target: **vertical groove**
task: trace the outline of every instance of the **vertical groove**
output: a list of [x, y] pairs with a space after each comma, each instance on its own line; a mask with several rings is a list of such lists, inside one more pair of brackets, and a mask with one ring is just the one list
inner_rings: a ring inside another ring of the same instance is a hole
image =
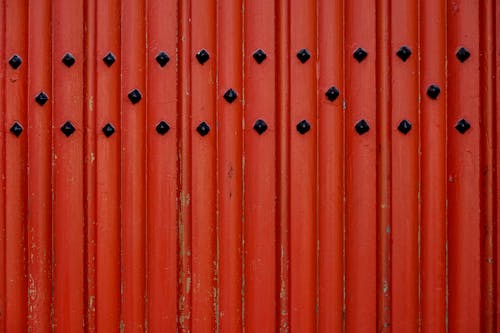
[[96, 268], [95, 264], [96, 256], [96, 230], [95, 226], [96, 218], [96, 172], [94, 156], [95, 156], [95, 111], [94, 107], [96, 80], [95, 51], [96, 29], [96, 11], [95, 0], [84, 0], [84, 53], [85, 57], [84, 70], [84, 165], [84, 195], [85, 229], [84, 240], [85, 250], [84, 263], [85, 267], [84, 272], [84, 289], [85, 293], [84, 302], [84, 308], [85, 314], [84, 324], [85, 332], [95, 332], [96, 328], [96, 317], [95, 298], [97, 285], [96, 284]]
[[289, 277], [290, 271], [290, 256], [289, 239], [290, 217], [289, 213], [290, 205], [289, 188], [290, 168], [289, 153], [290, 149], [289, 144], [289, 120], [290, 90], [289, 81], [290, 77], [289, 56], [290, 33], [289, 29], [290, 12], [289, 1], [285, 0], [277, 0], [276, 5], [277, 25], [276, 29], [277, 33], [277, 59], [278, 63], [277, 70], [277, 104], [278, 120], [277, 129], [278, 133], [277, 172], [277, 193], [278, 203], [277, 216], [278, 242], [277, 255], [279, 259], [279, 263], [280, 271], [278, 283], [279, 287], [277, 296], [279, 300], [279, 305], [277, 309], [279, 321], [279, 333], [290, 332], [290, 307], [289, 303], [290, 297], [289, 293], [290, 283]]
[[392, 82], [391, 65], [391, 0], [377, 0], [377, 35], [377, 65], [376, 69], [377, 83], [377, 148], [377, 246], [377, 332], [391, 332], [391, 294], [392, 290], [391, 277], [391, 235], [392, 231], [391, 214], [392, 199], [391, 194], [391, 145], [392, 141], [391, 134], [391, 109], [392, 105], [391, 86]]
[[144, 0], [144, 9], [141, 18], [144, 23], [143, 34], [144, 44], [144, 51], [143, 55], [144, 59], [144, 75], [143, 73], [144, 83], [145, 111], [143, 127], [144, 147], [144, 169], [143, 173], [144, 189], [144, 211], [143, 215], [144, 219], [144, 251], [142, 257], [144, 264], [143, 276], [144, 286], [142, 292], [143, 301], [142, 308], [144, 316], [143, 319], [144, 323], [143, 332], [149, 332], [149, 306], [149, 295], [148, 291], [149, 287], [149, 264], [148, 257], [150, 249], [150, 245], [148, 241], [149, 237], [149, 202], [151, 199], [149, 195], [149, 180], [150, 176], [149, 172], [149, 158], [150, 144], [148, 132], [148, 125], [150, 116], [149, 89], [149, 60], [150, 52], [149, 45], [150, 41], [148, 32], [150, 23], [148, 19], [149, 6], [150, 4], [149, 0]]
[[481, 182], [482, 196], [481, 209], [482, 213], [481, 236], [481, 276], [481, 332], [491, 333], [496, 331], [496, 321], [497, 315], [495, 307], [495, 295], [496, 291], [494, 266], [496, 259], [494, 253], [494, 241], [496, 230], [495, 218], [496, 212], [495, 203], [498, 199], [495, 181], [497, 174], [495, 162], [497, 132], [496, 134], [494, 125], [497, 110], [496, 99], [496, 77], [494, 72], [496, 67], [495, 49], [496, 35], [495, 31], [496, 25], [496, 12], [494, 0], [480, 2], [480, 28], [481, 36], [480, 41], [481, 59], [480, 73], [481, 91], [482, 128], [481, 147], [481, 169], [483, 177]]
[[179, 79], [178, 102], [178, 120], [179, 126], [177, 131], [179, 152], [178, 219], [179, 245], [178, 310], [178, 316], [177, 320], [179, 332], [186, 333], [191, 332], [191, 313], [192, 305], [190, 288], [191, 276], [191, 204], [190, 200], [191, 186], [191, 54], [191, 0], [180, 0], [179, 19], [178, 50], [179, 50]]
[[[5, 331], [6, 329], [7, 316], [6, 287], [6, 259], [7, 255], [6, 234], [6, 212], [5, 199], [6, 195], [5, 190], [5, 180], [6, 156], [5, 143], [6, 127], [5, 125], [6, 95], [1, 93], [0, 100], [0, 119], [1, 123], [0, 132], [0, 331]], [[1, 59], [6, 59], [5, 44], [6, 16], [5, 13], [6, 2], [4, 1], [0, 3], [0, 53]], [[1, 91], [5, 91], [5, 82], [7, 66], [5, 60], [0, 63], [0, 87]]]

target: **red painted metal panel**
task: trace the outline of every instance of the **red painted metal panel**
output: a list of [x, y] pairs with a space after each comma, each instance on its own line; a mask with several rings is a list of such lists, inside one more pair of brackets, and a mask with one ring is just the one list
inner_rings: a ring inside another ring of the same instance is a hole
[[146, 283], [145, 274], [146, 196], [146, 140], [147, 99], [146, 80], [146, 24], [145, 20], [146, 4], [140, 1], [125, 0], [121, 2], [121, 45], [120, 60], [116, 65], [121, 64], [121, 206], [121, 289], [121, 319], [120, 326], [128, 331], [137, 332], [143, 331], [146, 327], [145, 316], [145, 299]]
[[243, 332], [497, 332], [499, 309], [498, 194], [500, 74], [500, 5], [499, 1], [281, 0], [203, 0], [75, 0], [2, 0], [0, 8], [0, 122], [0, 332]]
[[[121, 128], [120, 107], [121, 103], [120, 74], [120, 66], [123, 61], [120, 50], [120, 1], [111, 1], [107, 2], [96, 1], [94, 10], [95, 28], [95, 44], [92, 55], [92, 63], [95, 68], [96, 74], [93, 81], [95, 91], [93, 99], [87, 102], [92, 109], [90, 114], [94, 119], [88, 126], [92, 132], [92, 143], [95, 147], [92, 155], [88, 156], [95, 166], [95, 174], [92, 185], [95, 192], [95, 226], [93, 234], [95, 245], [95, 258], [93, 262], [94, 269], [93, 280], [89, 280], [95, 287], [95, 296], [89, 299], [94, 307], [90, 313], [95, 313], [95, 331], [114, 331], [119, 327], [121, 310], [120, 263], [120, 241], [121, 237], [120, 226], [120, 177]], [[116, 58], [116, 62], [111, 65], [106, 64], [102, 59], [111, 53]], [[105, 135], [103, 130], [108, 124], [115, 129], [115, 133]], [[89, 229], [93, 225], [88, 221]]]
[[[276, 310], [279, 303], [277, 298], [279, 287], [276, 282], [279, 276], [277, 266], [278, 259], [276, 255], [279, 248], [277, 241], [278, 230], [275, 226], [276, 213], [276, 155], [278, 150], [276, 146], [278, 129], [276, 120], [278, 116], [275, 110], [276, 100], [275, 86], [277, 62], [274, 27], [276, 23], [274, 3], [265, 0], [245, 1], [244, 72], [244, 194], [244, 318], [245, 331], [275, 332], [278, 322], [278, 314]], [[265, 54], [265, 59], [259, 58], [260, 50]]]
[[28, 92], [28, 203], [29, 210], [28, 217], [27, 243], [28, 249], [28, 326], [29, 332], [47, 332], [51, 331], [52, 275], [52, 222], [52, 166], [51, 137], [52, 111], [51, 102], [41, 106], [34, 99], [42, 90], [52, 97], [52, 83], [51, 44], [46, 42], [51, 40], [51, 2], [47, 0], [30, 4], [29, 13], [30, 20], [29, 29], [29, 59], [27, 63], [29, 67]]
[[[189, 57], [191, 69], [190, 110], [191, 116], [188, 120], [190, 129], [191, 143], [191, 163], [184, 172], [191, 173], [192, 186], [185, 198], [191, 206], [192, 213], [190, 241], [191, 245], [186, 254], [191, 260], [191, 280], [186, 282], [186, 292], [191, 294], [191, 309], [186, 315], [192, 325], [185, 328], [182, 332], [211, 332], [216, 331], [217, 294], [216, 270], [218, 266], [216, 250], [217, 180], [217, 134], [219, 125], [216, 118], [217, 92], [217, 65], [218, 59], [216, 37], [216, 15], [217, 9], [215, 0], [210, 0], [197, 3], [192, 1], [190, 14], [191, 24], [191, 48], [189, 52]], [[208, 56], [203, 58], [204, 50]]]
[[[290, 232], [289, 236], [290, 244], [290, 287], [289, 292], [290, 322], [291, 332], [311, 332], [316, 330], [316, 322], [315, 318], [316, 308], [316, 198], [317, 194], [316, 183], [316, 143], [317, 139], [316, 88], [316, 8], [314, 2], [306, 0], [292, 0], [290, 4], [290, 40], [289, 49], [290, 59], [289, 64], [290, 68], [289, 125], [290, 183], [289, 187], [290, 205]], [[307, 51], [307, 57], [300, 56]]]
[[377, 319], [377, 208], [377, 185], [377, 143], [376, 92], [374, 82], [376, 82], [376, 33], [375, 2], [367, 0], [346, 1], [345, 16], [346, 22], [344, 56], [345, 66], [345, 108], [346, 118], [344, 130], [346, 138], [345, 147], [346, 215], [345, 254], [346, 269], [345, 273], [346, 293], [345, 307], [346, 315], [345, 327], [347, 333], [376, 331]]
[[[84, 176], [83, 143], [84, 139], [83, 92], [83, 65], [84, 61], [83, 42], [83, 1], [71, 1], [52, 1], [52, 27], [53, 45], [52, 52], [53, 92], [47, 103], [53, 104], [52, 128], [53, 164], [53, 243], [53, 324], [55, 332], [83, 331], [84, 312]], [[74, 63], [63, 63], [65, 59], [73, 58]]]
[[220, 332], [237, 332], [242, 330], [242, 244], [243, 174], [242, 158], [243, 142], [242, 115], [242, 21], [242, 0], [219, 0], [217, 4], [217, 113], [216, 121], [217, 133], [217, 215], [218, 287], [218, 328]]
[[94, 59], [96, 51], [96, 30], [97, 26], [96, 21], [96, 1], [90, 1], [86, 3], [85, 14], [84, 19], [87, 23], [87, 27], [84, 32], [84, 50], [85, 54], [84, 69], [84, 120], [86, 125], [84, 131], [84, 196], [85, 222], [84, 239], [85, 245], [84, 260], [86, 280], [84, 278], [84, 287], [85, 291], [84, 300], [84, 327], [86, 331], [92, 332], [96, 332], [96, 320], [97, 316], [96, 309], [96, 266], [97, 248], [96, 244], [97, 228], [96, 219], [97, 211], [96, 178], [97, 174], [96, 163], [96, 116], [94, 111], [95, 107], [96, 85], [97, 80], [95, 75], [97, 62]]
[[323, 333], [332, 331], [341, 332], [343, 327], [344, 283], [344, 262], [345, 258], [343, 250], [344, 220], [344, 135], [343, 131], [344, 123], [344, 78], [343, 53], [337, 51], [343, 49], [344, 44], [343, 35], [343, 17], [344, 5], [342, 1], [330, 1], [326, 0], [318, 2], [318, 44], [317, 49], [321, 58], [319, 62], [318, 93], [318, 189], [318, 288], [319, 298], [318, 331]]
[[[419, 323], [419, 227], [419, 196], [419, 135], [420, 131], [419, 104], [419, 88], [418, 7], [418, 3], [411, 0], [393, 2], [392, 10], [394, 14], [391, 26], [391, 62], [392, 84], [391, 106], [392, 118], [391, 122], [392, 136], [392, 198], [392, 218], [391, 235], [392, 239], [391, 258], [392, 273], [391, 302], [391, 319], [393, 331], [402, 332], [412, 332], [417, 331]], [[397, 56], [404, 46], [412, 53], [405, 61]], [[405, 127], [404, 120], [410, 124], [411, 128]], [[397, 128], [406, 128], [403, 133]]]
[[[178, 175], [177, 160], [177, 88], [176, 51], [177, 43], [177, 20], [163, 21], [163, 17], [176, 10], [176, 1], [167, 1], [159, 0], [148, 3], [148, 104], [148, 119], [147, 123], [148, 133], [148, 234], [147, 257], [148, 274], [147, 293], [147, 316], [149, 332], [176, 332], [177, 300], [177, 226], [176, 222], [177, 212], [177, 179]], [[167, 63], [160, 62], [163, 51], [169, 59]], [[163, 127], [163, 122], [169, 127]]]
[[420, 139], [421, 149], [421, 183], [420, 188], [421, 208], [421, 277], [422, 295], [421, 299], [422, 319], [422, 330], [440, 332], [445, 330], [446, 324], [446, 184], [446, 137], [447, 133], [446, 118], [446, 99], [447, 95], [446, 86], [446, 33], [445, 24], [446, 1], [426, 1], [421, 2], [421, 17], [426, 17], [426, 24], [420, 25], [420, 49], [421, 53], [420, 76], [420, 97], [421, 105], [420, 109], [421, 125]]
[[[26, 301], [27, 297], [26, 252], [26, 183], [26, 160], [27, 144], [26, 135], [13, 135], [5, 136], [5, 235], [6, 259], [5, 263], [6, 291], [5, 297], [6, 303], [6, 331], [26, 331], [27, 306]], [[26, 111], [27, 65], [15, 69], [11, 66], [7, 66], [5, 76], [5, 86], [4, 94], [10, 97], [5, 100], [5, 116], [3, 125], [5, 132], [12, 131], [15, 125], [26, 128]], [[5, 9], [5, 53], [11, 57], [16, 55], [22, 59], [27, 59], [27, 1], [20, 1], [7, 5]]]
[[[451, 207], [457, 207], [448, 211], [448, 262], [449, 280], [448, 284], [449, 296], [449, 329], [453, 332], [485, 331], [481, 329], [480, 305], [481, 301], [480, 291], [481, 287], [480, 236], [480, 206], [481, 202], [480, 189], [480, 144], [481, 128], [475, 125], [463, 135], [454, 128], [461, 118], [473, 124], [480, 124], [479, 58], [479, 6], [473, 1], [461, 1], [448, 5], [448, 116], [447, 122], [448, 128], [448, 202]], [[455, 54], [463, 47], [473, 55], [462, 64]], [[465, 284], [469, 288], [462, 288]]]
[[279, 305], [278, 310], [279, 322], [278, 327], [280, 333], [286, 332], [290, 331], [290, 224], [290, 199], [289, 195], [290, 183], [289, 130], [290, 120], [289, 110], [290, 106], [290, 73], [289, 62], [291, 57], [289, 49], [290, 41], [290, 27], [289, 29], [290, 13], [289, 2], [286, 0], [278, 0], [276, 3], [276, 11], [277, 20], [276, 24], [277, 58], [278, 58], [276, 90], [277, 98], [277, 130], [278, 134], [277, 139], [277, 177], [276, 181], [277, 185], [277, 228], [279, 232], [277, 239], [279, 246], [277, 253], [279, 260]]

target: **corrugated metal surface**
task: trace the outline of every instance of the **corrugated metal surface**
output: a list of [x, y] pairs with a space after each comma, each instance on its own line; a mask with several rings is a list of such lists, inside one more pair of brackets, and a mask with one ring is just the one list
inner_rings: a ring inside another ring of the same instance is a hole
[[0, 332], [298, 332], [496, 332], [499, 318], [499, 189], [500, 85], [500, 2], [492, 0], [144, 0], [0, 0], [0, 118]]

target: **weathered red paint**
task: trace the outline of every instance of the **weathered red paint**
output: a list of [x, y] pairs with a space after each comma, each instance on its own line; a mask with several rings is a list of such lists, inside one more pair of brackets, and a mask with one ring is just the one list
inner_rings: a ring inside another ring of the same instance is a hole
[[[497, 332], [499, 312], [498, 217], [500, 102], [499, 1], [449, 0], [273, 0], [108, 0], [0, 0], [0, 122], [0, 332], [322, 332]], [[59, 128], [69, 120], [76, 131], [66, 137]], [[396, 54], [403, 45], [413, 52], [404, 62]], [[454, 128], [462, 118], [472, 126], [462, 134]], [[427, 90], [431, 83], [440, 87], [438, 98], [428, 97]], [[471, 54], [463, 63], [455, 55], [464, 46]], [[61, 62], [67, 52], [77, 60], [70, 68]], [[138, 88], [142, 99], [133, 104], [127, 95]], [[204, 48], [210, 57], [202, 65], [195, 55]], [[34, 99], [42, 90], [50, 99], [41, 106]], [[407, 134], [397, 129], [403, 119], [413, 125]], [[370, 130], [359, 134], [354, 127], [363, 119]], [[368, 53], [362, 62], [352, 56], [359, 47]], [[267, 58], [259, 64], [252, 55], [261, 48]], [[267, 129], [260, 134], [253, 128], [257, 121], [265, 121]], [[15, 69], [8, 60], [16, 53], [23, 62]], [[232, 88], [238, 97], [230, 103], [222, 96]], [[9, 130], [16, 121], [24, 129], [18, 137]], [[164, 51], [170, 60], [161, 66], [155, 58]], [[211, 129], [202, 136], [196, 128], [204, 121]], [[333, 86], [340, 94], [331, 100], [324, 94]], [[305, 48], [311, 57], [303, 62], [296, 55]], [[102, 129], [109, 123], [116, 131], [107, 138]], [[102, 60], [110, 51], [116, 59], [111, 66]], [[297, 126], [303, 120], [311, 127], [301, 134]], [[158, 134], [157, 126], [163, 120], [170, 129]]]

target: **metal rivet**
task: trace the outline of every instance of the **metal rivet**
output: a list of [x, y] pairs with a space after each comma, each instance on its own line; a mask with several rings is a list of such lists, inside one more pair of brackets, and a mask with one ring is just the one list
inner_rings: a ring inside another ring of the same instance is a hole
[[163, 51], [161, 51], [155, 58], [158, 63], [161, 67], [163, 67], [168, 63], [170, 59], [168, 55]]
[[210, 130], [210, 128], [206, 122], [203, 122], [199, 124], [196, 130], [202, 136], [204, 136], [208, 134]]
[[111, 67], [115, 61], [116, 59], [113, 53], [109, 52], [103, 59], [104, 63], [109, 67]]
[[463, 119], [459, 120], [455, 127], [461, 134], [463, 134], [468, 131], [471, 127], [470, 123], [465, 120], [466, 119]]
[[74, 133], [75, 132], [75, 128], [74, 127], [70, 121], [67, 121], [67, 122], [63, 124], [61, 128], [60, 128], [63, 134], [67, 137], [68, 137]]
[[141, 100], [142, 96], [142, 95], [138, 89], [133, 89], [128, 95], [129, 100], [134, 104], [138, 103]]
[[157, 133], [161, 134], [159, 135], [163, 135], [165, 134], [170, 130], [170, 126], [164, 121], [161, 121], [157, 124], [156, 129]]
[[22, 63], [22, 59], [16, 54], [15, 54], [10, 58], [9, 62], [10, 66], [14, 69], [17, 69]]
[[237, 98], [237, 94], [231, 87], [230, 89], [226, 91], [223, 97], [228, 103], [232, 103]]
[[412, 54], [411, 49], [406, 46], [402, 46], [397, 52], [396, 54], [403, 62], [407, 62], [406, 61], [411, 55]]
[[42, 91], [35, 97], [35, 101], [41, 106], [43, 106], [48, 100], [48, 96]]
[[67, 67], [71, 67], [75, 62], [76, 61], [72, 54], [70, 53], [66, 53], [62, 59], [62, 61]]
[[471, 56], [471, 54], [466, 48], [462, 47], [456, 52], [456, 56], [459, 61], [463, 63], [464, 62]]
[[19, 137], [23, 131], [23, 129], [21, 125], [17, 122], [15, 122], [10, 129], [10, 132], [16, 136], [17, 137]]
[[103, 132], [106, 137], [109, 137], [114, 134], [115, 130], [115, 128], [111, 125], [113, 124], [107, 123], [102, 129]]
[[355, 129], [358, 134], [361, 135], [369, 131], [370, 128], [367, 122], [363, 119], [362, 119], [355, 125]]
[[301, 120], [296, 126], [297, 131], [301, 134], [303, 135], [309, 131], [311, 127], [311, 125], [305, 120]]
[[367, 57], [368, 53], [362, 48], [357, 48], [353, 54], [353, 56], [359, 63], [361, 62]]
[[253, 53], [253, 57], [258, 64], [261, 64], [267, 57], [266, 53], [261, 49], [259, 49]]
[[310, 59], [311, 55], [307, 49], [303, 48], [304, 49], [299, 50], [297, 54], [297, 58], [299, 59], [301, 63], [305, 63]]
[[338, 89], [336, 87], [332, 86], [326, 91], [325, 95], [329, 101], [333, 102], [334, 101], [337, 99], [340, 93]]
[[412, 124], [408, 121], [405, 119], [401, 121], [398, 127], [398, 130], [402, 133], [406, 135], [411, 129], [412, 128]]
[[208, 52], [204, 49], [201, 49], [196, 55], [196, 57], [199, 63], [202, 64], [203, 64], [208, 61], [210, 57]]
[[258, 119], [255, 123], [253, 127], [254, 130], [260, 135], [261, 135], [266, 131], [268, 127], [265, 121], [261, 119]]
[[427, 90], [427, 95], [432, 99], [437, 99], [440, 93], [440, 88], [436, 85], [433, 84], [429, 86]]

